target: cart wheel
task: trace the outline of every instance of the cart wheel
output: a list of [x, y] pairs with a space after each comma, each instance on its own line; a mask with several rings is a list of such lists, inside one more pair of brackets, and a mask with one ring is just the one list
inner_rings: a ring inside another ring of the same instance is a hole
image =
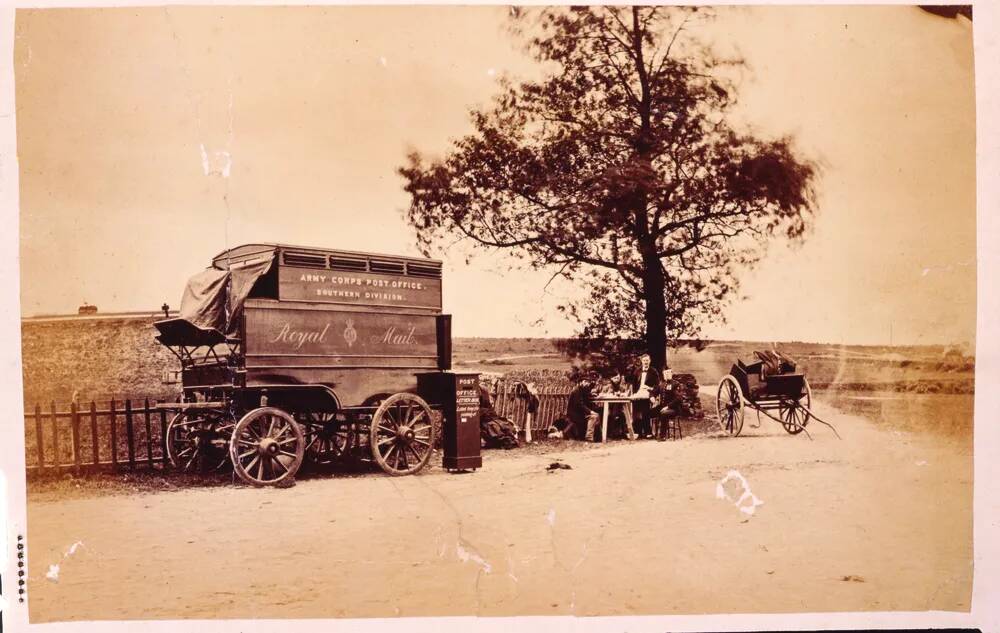
[[398, 393], [383, 401], [373, 416], [370, 431], [370, 445], [373, 458], [386, 473], [396, 476], [416, 473], [427, 464], [433, 449], [434, 433], [430, 407], [424, 400], [414, 394]]
[[296, 419], [304, 428], [306, 445], [305, 454], [311, 462], [322, 465], [329, 464], [347, 454], [354, 444], [354, 434], [349, 421], [338, 419], [337, 414], [329, 413], [308, 412], [297, 415]]
[[255, 486], [275, 485], [293, 477], [302, 464], [305, 446], [304, 436], [300, 427], [288, 413], [273, 407], [262, 407], [249, 412], [237, 423], [232, 435], [229, 450], [235, 471], [243, 481]]
[[[811, 410], [812, 405], [811, 402], [811, 388], [809, 384], [807, 379], [804, 378], [804, 391], [805, 405], [807, 409]], [[804, 418], [801, 423], [803, 427], [806, 426], [811, 418], [811, 414], [806, 410]]]
[[224, 425], [225, 418], [221, 415], [204, 412], [181, 412], [174, 416], [167, 427], [166, 446], [168, 459], [174, 468], [183, 472], [201, 472], [205, 473], [218, 470], [224, 466], [228, 458]]
[[723, 430], [733, 436], [738, 436], [742, 430], [744, 418], [744, 404], [740, 388], [736, 380], [731, 375], [727, 375], [720, 381], [717, 399], [717, 407], [719, 423]]
[[[807, 379], [804, 382], [803, 392], [798, 399], [789, 403], [783, 402], [779, 408], [779, 417], [785, 430], [790, 434], [794, 435], [802, 432], [809, 421], [810, 417], [808, 411], [811, 407], [811, 391]], [[805, 408], [802, 407], [801, 404], [805, 404]]]

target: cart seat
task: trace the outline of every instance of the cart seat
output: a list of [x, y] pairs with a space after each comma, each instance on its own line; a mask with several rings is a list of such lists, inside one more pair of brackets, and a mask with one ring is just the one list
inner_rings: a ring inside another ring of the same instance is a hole
[[216, 329], [210, 328], [200, 328], [184, 318], [173, 318], [155, 322], [154, 325], [160, 333], [156, 338], [160, 343], [166, 346], [185, 346], [192, 347], [207, 346], [211, 347], [226, 342], [237, 342], [237, 339], [228, 338]]

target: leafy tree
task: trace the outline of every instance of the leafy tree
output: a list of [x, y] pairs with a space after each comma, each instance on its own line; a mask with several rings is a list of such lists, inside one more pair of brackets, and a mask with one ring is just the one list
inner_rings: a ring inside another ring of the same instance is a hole
[[471, 111], [474, 132], [456, 141], [445, 157], [432, 161], [414, 151], [400, 171], [412, 200], [407, 212], [424, 252], [457, 234], [477, 245], [515, 251], [529, 267], [553, 269], [555, 275], [589, 284], [590, 298], [565, 308], [582, 321], [584, 338], [643, 338], [656, 368], [665, 366], [668, 339], [696, 335], [701, 318], [719, 318], [725, 301], [738, 286], [737, 272], [759, 261], [770, 238], [781, 235], [796, 241], [804, 234], [815, 204], [816, 165], [796, 152], [790, 138], [762, 139], [730, 122], [736, 95], [734, 79], [744, 61], [722, 55], [690, 32], [704, 12], [696, 8], [620, 7], [564, 7], [514, 13], [514, 29], [547, 74], [538, 81], [501, 81], [501, 92], [489, 107]]

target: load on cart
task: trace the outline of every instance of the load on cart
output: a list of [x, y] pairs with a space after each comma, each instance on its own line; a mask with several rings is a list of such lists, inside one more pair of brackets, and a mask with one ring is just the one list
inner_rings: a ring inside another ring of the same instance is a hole
[[226, 250], [214, 258], [210, 267], [189, 280], [178, 317], [155, 322], [159, 340], [181, 360], [183, 391], [179, 402], [160, 406], [177, 412], [168, 426], [167, 449], [171, 463], [180, 470], [215, 470], [230, 465], [242, 480], [253, 485], [276, 485], [294, 476], [306, 458], [324, 464], [349, 454], [365, 454], [392, 476], [416, 473], [426, 465], [435, 445], [434, 413], [418, 387], [418, 376], [451, 368], [450, 316], [441, 313], [441, 263], [434, 260], [272, 244], [250, 244]]

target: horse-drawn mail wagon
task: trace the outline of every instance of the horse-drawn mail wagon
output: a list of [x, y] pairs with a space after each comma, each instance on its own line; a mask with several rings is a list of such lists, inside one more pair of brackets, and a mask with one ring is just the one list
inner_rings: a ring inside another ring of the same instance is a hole
[[441, 313], [441, 263], [434, 260], [272, 244], [250, 244], [227, 250], [214, 258], [211, 267], [188, 280], [178, 317], [157, 321], [158, 339], [182, 361], [182, 402], [162, 406], [177, 411], [167, 430], [167, 451], [173, 466], [183, 470], [215, 470], [230, 462], [240, 479], [254, 485], [273, 485], [293, 477], [306, 457], [324, 464], [358, 448], [364, 451], [389, 475], [417, 473], [430, 459], [435, 439], [431, 408], [418, 392], [418, 374], [450, 369], [450, 316]]

